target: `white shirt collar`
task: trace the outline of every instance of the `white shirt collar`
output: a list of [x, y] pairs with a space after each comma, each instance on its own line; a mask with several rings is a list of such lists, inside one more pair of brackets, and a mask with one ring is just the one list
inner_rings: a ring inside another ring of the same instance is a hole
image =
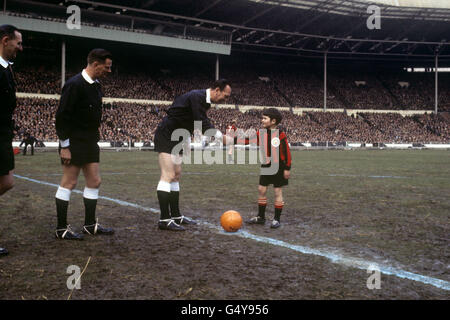
[[211, 89], [207, 89], [206, 92], [206, 102], [210, 104], [211, 104]]
[[0, 63], [4, 68], [8, 68], [8, 66], [13, 64], [14, 63], [4, 60], [4, 59], [0, 54]]
[[83, 78], [90, 84], [93, 84], [94, 82], [98, 82], [98, 80], [94, 80], [96, 81], [92, 80], [92, 79], [88, 74], [85, 69], [83, 69], [82, 74]]

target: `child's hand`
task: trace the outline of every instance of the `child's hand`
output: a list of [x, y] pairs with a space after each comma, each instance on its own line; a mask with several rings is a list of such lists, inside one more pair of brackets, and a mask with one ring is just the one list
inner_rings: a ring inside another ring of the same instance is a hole
[[284, 170], [284, 177], [285, 179], [289, 179], [290, 177], [290, 170]]

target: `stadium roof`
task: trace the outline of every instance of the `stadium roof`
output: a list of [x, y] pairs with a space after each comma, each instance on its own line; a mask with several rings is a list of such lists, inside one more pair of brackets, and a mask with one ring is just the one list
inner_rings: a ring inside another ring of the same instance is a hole
[[394, 6], [412, 7], [433, 8], [445, 8], [449, 9], [450, 7], [450, 3], [446, 0], [362, 0], [364, 1], [374, 3], [380, 3], [389, 5]]
[[[397, 7], [404, 9], [407, 8], [419, 8], [442, 9], [450, 9], [450, 3], [446, 0], [353, 0], [348, 0], [343, 3], [344, 6], [351, 8], [357, 8], [361, 5], [366, 7], [372, 4], [381, 5], [392, 8]], [[315, 1], [307, 0], [291, 0], [279, 1], [275, 0], [271, 1], [259, 0], [249, 0], [257, 3], [259, 2], [272, 3], [278, 5], [294, 7], [301, 8], [308, 8], [312, 5], [316, 4], [320, 2], [319, 0]], [[337, 3], [341, 1], [332, 1], [329, 3]]]
[[[183, 27], [203, 31], [217, 32], [221, 40], [232, 44], [232, 50], [250, 50], [273, 54], [289, 54], [298, 55], [307, 53], [311, 55], [322, 55], [326, 52], [331, 56], [368, 56], [432, 58], [436, 55], [450, 58], [450, 30], [448, 26], [450, 19], [450, 6], [447, 0], [377, 0], [381, 16], [381, 28], [370, 30], [366, 24], [370, 14], [366, 8], [375, 1], [355, 0], [134, 0], [129, 1], [109, 0], [101, 2], [82, 0], [67, 1], [59, 0], [32, 1], [24, 0], [7, 0], [6, 11], [10, 8], [17, 10], [41, 10], [40, 14], [51, 14], [50, 5], [63, 9], [70, 4], [77, 4], [82, 8], [84, 17], [96, 14], [96, 20], [115, 16], [114, 23], [129, 25], [139, 20], [148, 21], [152, 32], [160, 32], [166, 28], [178, 29], [183, 37]], [[429, 7], [434, 2], [438, 8]]]

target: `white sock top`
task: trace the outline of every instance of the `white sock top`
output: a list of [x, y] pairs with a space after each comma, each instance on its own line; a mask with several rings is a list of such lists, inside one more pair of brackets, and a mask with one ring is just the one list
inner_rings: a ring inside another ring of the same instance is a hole
[[178, 191], [178, 192], [180, 191], [180, 187], [179, 182], [171, 182], [171, 185], [170, 183], [171, 189], [169, 190], [174, 191]]
[[171, 190], [171, 183], [164, 181], [160, 180], [157, 187], [157, 191], [159, 191], [170, 192]]
[[93, 200], [97, 200], [98, 198], [99, 193], [99, 189], [97, 187], [97, 189], [85, 187], [83, 195], [84, 198]]
[[56, 198], [64, 201], [68, 201], [70, 200], [71, 190], [69, 189], [64, 188], [60, 186], [59, 187], [55, 196]]

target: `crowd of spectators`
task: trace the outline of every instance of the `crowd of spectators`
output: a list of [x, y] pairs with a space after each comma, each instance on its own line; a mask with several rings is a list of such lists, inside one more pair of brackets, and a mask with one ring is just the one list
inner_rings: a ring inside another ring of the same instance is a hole
[[[402, 115], [395, 113], [383, 114], [367, 113], [362, 115], [369, 125], [380, 133], [380, 138], [382, 142], [389, 143], [406, 143], [443, 142], [449, 141], [449, 137], [441, 136], [437, 135], [436, 133], [424, 126], [413, 117], [403, 117]], [[432, 114], [423, 117], [426, 118], [430, 121], [435, 121]]]
[[270, 106], [285, 107], [290, 105], [282, 94], [284, 92], [272, 78], [270, 71], [263, 69], [256, 69], [246, 65], [243, 65], [238, 67], [230, 67], [223, 70], [223, 76], [231, 81], [233, 85], [233, 90], [231, 98], [232, 104], [238, 105], [265, 106]]
[[[450, 117], [445, 114], [404, 117], [397, 113], [360, 113], [350, 116], [345, 111], [350, 109], [421, 110], [434, 110], [434, 99], [435, 93], [433, 73], [409, 73], [405, 71], [375, 71], [329, 68], [327, 85], [327, 109], [344, 109], [344, 112], [305, 112], [301, 115], [283, 111], [284, 119], [282, 125], [291, 142], [336, 142], [393, 143], [450, 142]], [[260, 110], [252, 109], [244, 113], [239, 110], [239, 106], [270, 106], [300, 108], [323, 108], [323, 70], [310, 66], [303, 67], [279, 66], [272, 64], [249, 63], [225, 64], [220, 69], [221, 75], [232, 82], [232, 94], [228, 103], [232, 108], [211, 108], [209, 115], [215, 126], [224, 132], [232, 120], [236, 120], [238, 128], [244, 130], [260, 128]], [[179, 63], [135, 71], [115, 66], [112, 73], [101, 81], [104, 97], [168, 101], [172, 101], [175, 97], [193, 89], [209, 88], [214, 78], [214, 65]], [[101, 140], [119, 144], [125, 142], [153, 142], [154, 133], [168, 106], [158, 104], [114, 102], [105, 105], [101, 127]], [[58, 100], [30, 98], [20, 98], [14, 116], [18, 140], [27, 132], [41, 141], [58, 141], [54, 125]], [[60, 70], [54, 66], [18, 65], [16, 76], [19, 92], [31, 93], [60, 94], [61, 90]], [[450, 111], [450, 73], [439, 73], [439, 111]], [[68, 70], [66, 76], [67, 80], [81, 70]]]
[[57, 139], [55, 127], [54, 125], [56, 112], [59, 100], [49, 99], [25, 98], [27, 99], [17, 99], [17, 107], [14, 112], [13, 119], [15, 123], [16, 131], [16, 138], [21, 139], [27, 131], [29, 133], [37, 139], [41, 141], [56, 141]]
[[15, 73], [17, 84], [17, 91], [20, 92], [32, 93], [47, 94], [59, 94], [61, 90], [61, 78], [60, 74], [53, 69], [44, 67], [45, 66], [37, 67], [32, 66], [23, 71], [16, 71]]
[[[431, 114], [412, 117], [405, 117], [396, 113], [361, 113], [350, 116], [343, 112], [304, 112], [301, 116], [288, 112], [282, 112], [283, 120], [281, 127], [287, 134], [291, 143], [318, 142], [331, 142], [335, 143], [344, 142], [379, 143], [450, 143], [449, 119], [444, 116]], [[259, 111], [242, 113], [238, 119], [238, 127], [244, 129], [261, 127]], [[217, 113], [223, 114], [222, 110]], [[214, 110], [214, 114], [218, 111]]]
[[[304, 108], [323, 108], [323, 82], [319, 80], [320, 75], [313, 72], [305, 72], [297, 73], [289, 71], [283, 72], [275, 72], [271, 74], [271, 78], [276, 84], [279, 89], [284, 93], [288, 100], [292, 105]], [[343, 106], [337, 102], [333, 95], [328, 95], [328, 99], [327, 103], [330, 107], [339, 108], [343, 108]]]
[[335, 91], [343, 97], [343, 102], [347, 108], [354, 109], [377, 109], [392, 110], [393, 106], [392, 98], [387, 91], [374, 75], [370, 74], [358, 74], [349, 72], [341, 73], [334, 72], [329, 75], [330, 83]]
[[[329, 72], [327, 84], [327, 108], [354, 109], [415, 110], [434, 110], [434, 73], [382, 72], [360, 72], [340, 70], [333, 70]], [[242, 106], [246, 105], [312, 108], [323, 108], [323, 70], [305, 69], [297, 70], [293, 69], [261, 68], [244, 64], [239, 66], [225, 66], [220, 75], [232, 81], [233, 91], [229, 104]], [[119, 72], [120, 68], [101, 81], [105, 97], [171, 101], [177, 96], [190, 90], [210, 87], [214, 77], [212, 68], [199, 68], [196, 64], [182, 67], [162, 68], [153, 72]], [[37, 67], [22, 68], [17, 71], [18, 92], [59, 94], [61, 90], [61, 81], [59, 71], [54, 68], [41, 66]], [[440, 74], [439, 99], [441, 111], [450, 111], [450, 74]], [[75, 74], [73, 70], [67, 72], [67, 78]]]
[[[100, 140], [116, 143], [133, 142], [149, 142], [153, 140], [155, 130], [159, 122], [165, 114], [166, 105], [161, 105], [133, 104], [129, 103], [118, 102], [113, 104], [108, 103], [103, 105], [103, 115], [100, 130]], [[28, 132], [37, 139], [41, 141], [58, 141], [55, 128], [55, 116], [60, 100], [50, 99], [28, 98], [18, 99], [18, 104], [13, 117], [15, 124], [18, 140]]]
[[425, 115], [415, 116], [416, 120], [422, 125], [422, 128], [435, 133], [437, 136], [442, 137], [443, 141], [444, 141], [450, 137], [450, 113], [442, 113], [444, 114], [439, 114], [435, 116]]
[[[286, 132], [291, 143], [316, 142], [346, 142], [379, 143], [450, 143], [450, 117], [445, 114], [430, 114], [404, 117], [397, 113], [360, 113], [350, 116], [343, 112], [304, 112], [301, 116], [288, 111], [282, 111], [283, 119], [281, 126]], [[153, 140], [157, 125], [166, 114], [167, 105], [157, 105], [119, 102], [104, 104], [102, 122], [100, 130], [101, 140], [114, 143], [142, 142], [147, 143]], [[56, 131], [54, 126], [55, 116], [59, 101], [54, 99], [20, 98], [14, 116], [17, 134], [16, 139], [21, 139], [24, 134], [28, 132], [40, 141], [57, 141]], [[237, 127], [242, 130], [257, 129], [261, 127], [261, 110], [251, 109], [244, 113], [235, 108], [212, 108], [207, 112], [215, 127], [225, 132], [227, 127], [234, 119], [237, 123]]]
[[148, 142], [152, 141], [158, 124], [162, 118], [166, 115], [165, 110], [168, 106], [160, 105], [155, 105], [135, 104], [119, 102], [110, 104], [104, 107], [103, 117], [100, 130], [101, 134], [101, 139], [105, 141], [116, 142], [127, 142], [131, 141], [136, 142]]
[[[385, 84], [394, 98], [401, 105], [397, 108], [412, 110], [427, 110], [434, 109], [434, 74], [426, 73], [408, 73], [405, 72], [401, 73], [380, 73], [379, 76], [380, 81]], [[403, 81], [404, 85], [400, 85]]]

